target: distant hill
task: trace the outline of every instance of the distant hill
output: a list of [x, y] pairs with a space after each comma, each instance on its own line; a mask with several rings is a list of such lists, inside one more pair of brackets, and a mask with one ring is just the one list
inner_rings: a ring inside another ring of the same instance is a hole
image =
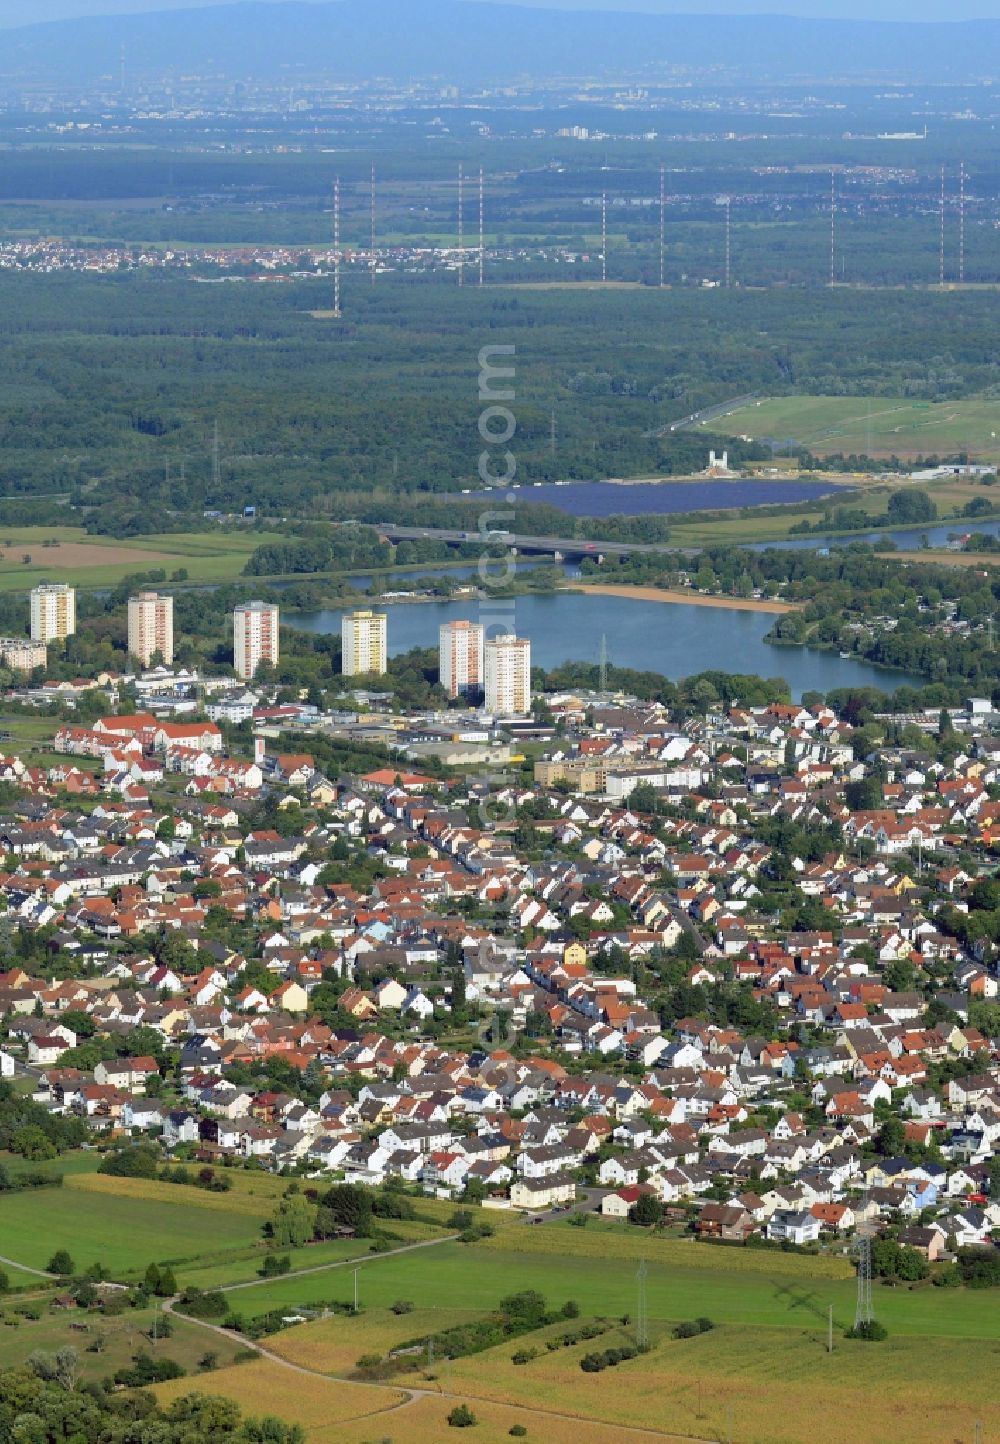
[[0, 50], [0, 75], [5, 80], [40, 76], [80, 82], [117, 74], [121, 45], [126, 45], [131, 76], [179, 70], [272, 80], [322, 72], [349, 80], [380, 76], [403, 80], [430, 77], [468, 85], [527, 77], [656, 74], [671, 66], [757, 78], [923, 80], [990, 77], [1000, 71], [1000, 20], [931, 24], [802, 19], [774, 16], [697, 16], [548, 11], [497, 4], [465, 4], [458, 0], [340, 0], [327, 4], [272, 3], [248, 0], [241, 5], [36, 24], [5, 32]]

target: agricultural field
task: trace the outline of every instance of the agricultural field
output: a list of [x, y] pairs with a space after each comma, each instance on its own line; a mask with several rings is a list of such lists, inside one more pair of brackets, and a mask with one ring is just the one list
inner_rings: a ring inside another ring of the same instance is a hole
[[[448, 1365], [444, 1387], [451, 1393], [465, 1393], [475, 1409], [479, 1398], [607, 1420], [610, 1425], [632, 1425], [710, 1439], [731, 1439], [743, 1444], [879, 1444], [892, 1438], [918, 1444], [973, 1440], [976, 1420], [984, 1421], [987, 1439], [1000, 1422], [1000, 1391], [994, 1378], [1000, 1345], [969, 1347], [955, 1341], [892, 1339], [877, 1347], [845, 1341], [838, 1332], [832, 1356], [825, 1351], [825, 1331], [817, 1325], [792, 1331], [723, 1326], [690, 1340], [675, 1340], [665, 1328], [651, 1330], [651, 1352], [596, 1375], [581, 1372], [578, 1360], [589, 1350], [628, 1342], [631, 1331], [620, 1330], [597, 1341], [545, 1352], [525, 1366], [511, 1364], [511, 1344]], [[544, 1343], [544, 1333], [518, 1343]]]
[[349, 1375], [353, 1373], [358, 1359], [365, 1354], [383, 1355], [408, 1342], [481, 1316], [482, 1310], [472, 1300], [464, 1307], [433, 1309], [420, 1306], [398, 1316], [389, 1308], [372, 1308], [356, 1315], [334, 1315], [296, 1326], [266, 1340], [268, 1349], [290, 1363], [331, 1375]]
[[[170, 1339], [159, 1337], [163, 1314], [156, 1319], [157, 1342], [153, 1342], [154, 1316], [153, 1309], [127, 1309], [115, 1316], [79, 1315], [69, 1311], [48, 1311], [37, 1321], [19, 1317], [9, 1309], [0, 1311], [0, 1370], [21, 1365], [33, 1351], [51, 1352], [70, 1346], [78, 1353], [81, 1378], [85, 1381], [103, 1379], [130, 1363], [140, 1349], [158, 1358], [170, 1358], [182, 1366], [189, 1375], [194, 1375], [207, 1352], [215, 1353], [219, 1367], [229, 1366], [241, 1347], [240, 1342], [214, 1335], [178, 1316], [172, 1317]], [[200, 1378], [196, 1384], [188, 1381], [189, 1388], [207, 1388]]]
[[[64, 1187], [0, 1196], [0, 1252], [19, 1263], [42, 1269], [56, 1247], [68, 1247], [79, 1270], [98, 1260], [120, 1275], [134, 1275], [152, 1261], [172, 1263], [180, 1287], [195, 1286], [204, 1289], [250, 1285], [250, 1292], [235, 1294], [234, 1305], [242, 1312], [260, 1312], [247, 1306], [258, 1290], [270, 1287], [259, 1276], [266, 1253], [263, 1228], [287, 1187], [286, 1181], [256, 1170], [226, 1169], [231, 1188], [223, 1194], [162, 1181], [109, 1176], [95, 1172], [101, 1155], [79, 1152], [53, 1162], [50, 1170], [64, 1175]], [[291, 1269], [320, 1270], [303, 1277], [300, 1288], [326, 1298], [332, 1285], [328, 1269], [355, 1259], [371, 1260], [373, 1240], [343, 1238], [280, 1251], [289, 1256]], [[453, 1206], [421, 1200], [417, 1220], [385, 1220], [384, 1227], [394, 1248], [441, 1237]], [[33, 1277], [5, 1265], [13, 1286], [29, 1287]], [[23, 1161], [15, 1160], [10, 1171], [16, 1172]]]
[[282, 539], [278, 534], [254, 531], [156, 534], [125, 540], [91, 536], [80, 527], [10, 527], [0, 529], [0, 591], [27, 589], [42, 580], [63, 581], [83, 588], [112, 586], [134, 572], [163, 569], [170, 580], [174, 572], [184, 568], [191, 583], [229, 582], [239, 578], [251, 552], [259, 545]]
[[84, 1191], [72, 1185], [89, 1181], [87, 1175], [70, 1176], [61, 1189], [30, 1190], [0, 1195], [0, 1238], [7, 1258], [41, 1269], [57, 1248], [66, 1247], [80, 1271], [99, 1261], [119, 1276], [140, 1274], [151, 1261], [163, 1262], [203, 1257], [254, 1244], [260, 1238], [265, 1209], [258, 1217], [201, 1206], [200, 1190], [187, 1188], [177, 1203], [130, 1196], [123, 1192]]
[[364, 1421], [364, 1430], [358, 1437], [367, 1440], [388, 1437], [388, 1416], [383, 1423], [381, 1416], [405, 1403], [406, 1397], [400, 1390], [378, 1386], [354, 1385], [296, 1371], [265, 1358], [218, 1371], [198, 1383], [184, 1378], [157, 1385], [153, 1391], [164, 1404], [200, 1388], [203, 1392], [234, 1399], [246, 1415], [259, 1417], [271, 1415], [301, 1424], [308, 1444], [334, 1444], [344, 1438], [343, 1424], [351, 1420]]
[[[504, 1295], [523, 1289], [538, 1288], [555, 1308], [572, 1297], [587, 1316], [619, 1316], [635, 1309], [635, 1269], [640, 1255], [648, 1258], [647, 1303], [650, 1320], [678, 1321], [706, 1313], [718, 1322], [793, 1329], [812, 1327], [832, 1303], [837, 1323], [854, 1316], [854, 1283], [849, 1266], [840, 1262], [832, 1276], [831, 1261], [768, 1253], [753, 1256], [730, 1249], [643, 1239], [616, 1257], [607, 1234], [595, 1234], [589, 1253], [565, 1244], [565, 1233], [542, 1228], [530, 1233], [547, 1236], [551, 1252], [508, 1236], [499, 1248], [445, 1243], [390, 1257], [371, 1256], [359, 1265], [359, 1298], [365, 1308], [386, 1308], [397, 1298], [416, 1299], [426, 1308], [494, 1307]], [[913, 1289], [876, 1289], [878, 1314], [893, 1333], [1000, 1341], [1000, 1314], [989, 1291], [941, 1290], [926, 1286]], [[352, 1280], [340, 1271], [270, 1281], [240, 1293], [237, 1308], [249, 1318], [279, 1307], [290, 1311], [352, 1296]], [[701, 1267], [677, 1261], [677, 1249], [691, 1249], [691, 1257], [710, 1255]]]
[[984, 399], [969, 399], [952, 402], [919, 402], [900, 397], [787, 396], [751, 402], [705, 423], [707, 429], [735, 436], [748, 436], [757, 441], [791, 442], [820, 456], [838, 453], [888, 457], [894, 455], [905, 460], [928, 455], [948, 456], [966, 451], [974, 462], [1000, 462], [1000, 401]]
[[[560, 1439], [568, 1417], [579, 1416], [579, 1427], [613, 1430], [616, 1440], [645, 1429], [665, 1438], [727, 1439], [743, 1444], [873, 1444], [900, 1438], [911, 1444], [971, 1444], [980, 1420], [988, 1439], [1000, 1424], [1000, 1336], [990, 1295], [938, 1289], [876, 1289], [876, 1312], [890, 1329], [890, 1338], [878, 1347], [846, 1341], [842, 1333], [853, 1317], [854, 1284], [842, 1261], [722, 1249], [621, 1234], [620, 1245], [604, 1230], [580, 1237], [573, 1229], [541, 1228], [529, 1233], [568, 1253], [550, 1255], [538, 1243], [515, 1253], [512, 1238], [470, 1248], [448, 1245], [392, 1259], [373, 1260], [361, 1270], [362, 1314], [333, 1316], [298, 1325], [266, 1340], [268, 1352], [301, 1369], [350, 1376], [363, 1353], [380, 1353], [489, 1308], [508, 1292], [536, 1286], [556, 1308], [569, 1296], [579, 1301], [582, 1317], [599, 1316], [615, 1321], [602, 1338], [548, 1352], [543, 1345], [572, 1327], [563, 1322], [465, 1359], [444, 1360], [398, 1376], [401, 1387], [440, 1391], [442, 1398], [415, 1400], [386, 1434], [347, 1430], [336, 1436], [358, 1444], [386, 1436], [408, 1444], [434, 1439], [450, 1407], [464, 1399], [477, 1413], [484, 1438], [499, 1440], [518, 1421], [532, 1438]], [[651, 1352], [596, 1375], [579, 1370], [583, 1353], [630, 1341], [635, 1329], [618, 1321], [635, 1313], [635, 1258], [660, 1252], [671, 1262], [650, 1265], [646, 1284]], [[715, 1329], [690, 1341], [672, 1338], [672, 1322], [702, 1315], [714, 1319]], [[420, 1300], [413, 1312], [396, 1317], [388, 1306], [396, 1297]], [[530, 1364], [514, 1366], [510, 1355], [522, 1347], [540, 1349]], [[834, 1353], [827, 1354], [827, 1304], [834, 1305]], [[288, 1299], [302, 1296], [302, 1281], [287, 1280]]]

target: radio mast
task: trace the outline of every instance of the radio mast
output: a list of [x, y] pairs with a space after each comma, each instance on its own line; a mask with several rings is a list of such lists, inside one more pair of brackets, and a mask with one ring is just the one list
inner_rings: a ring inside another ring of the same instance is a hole
[[484, 281], [485, 245], [484, 236], [484, 170], [480, 166], [479, 173], [479, 257], [478, 262], [479, 266], [478, 281], [479, 286], [483, 287]]
[[339, 175], [335, 178], [333, 192], [333, 228], [334, 250], [334, 316], [338, 319], [341, 315], [341, 257], [340, 234], [340, 179]]
[[460, 287], [464, 285], [464, 222], [463, 218], [464, 204], [464, 169], [461, 161], [458, 166], [458, 283]]
[[602, 191], [602, 198], [601, 216], [602, 236], [602, 282], [606, 282], [607, 278], [607, 198], [606, 191]]
[[939, 285], [943, 287], [945, 282], [945, 169], [943, 163], [940, 169], [939, 227]]
[[959, 243], [958, 276], [959, 284], [964, 284], [965, 278], [965, 171], [964, 160], [960, 164], [959, 207]]
[[376, 171], [374, 160], [371, 167], [371, 241], [370, 264], [370, 278], [373, 286], [376, 278]]
[[664, 285], [665, 247], [665, 169], [664, 164], [661, 160], [660, 167], [659, 218], [659, 284], [662, 289]]
[[836, 230], [836, 206], [835, 173], [831, 168], [830, 177], [830, 235], [829, 258], [829, 285], [833, 285], [835, 281], [835, 252]]
[[731, 285], [731, 197], [727, 194], [724, 199], [725, 209], [725, 288], [729, 289]]

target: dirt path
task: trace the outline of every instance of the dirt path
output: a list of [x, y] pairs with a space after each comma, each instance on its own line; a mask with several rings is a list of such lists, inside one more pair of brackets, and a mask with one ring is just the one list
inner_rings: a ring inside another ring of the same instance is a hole
[[0, 1265], [6, 1265], [26, 1273], [48, 1280], [55, 1282], [57, 1277], [50, 1272], [32, 1267], [11, 1258], [0, 1256]]
[[[477, 1400], [510, 1408], [542, 1419], [551, 1418], [578, 1424], [608, 1425], [616, 1439], [654, 1439], [673, 1444], [717, 1444], [717, 1441], [690, 1435], [681, 1435], [643, 1426], [624, 1426], [597, 1419], [500, 1399], [440, 1389], [414, 1387], [389, 1381], [381, 1381], [376, 1385], [331, 1374], [289, 1361], [259, 1342], [209, 1322], [179, 1312], [179, 1317], [226, 1340], [252, 1350], [267, 1361], [300, 1375], [321, 1379], [331, 1384], [365, 1390], [374, 1387], [395, 1390], [403, 1396], [395, 1403], [360, 1414], [345, 1424], [398, 1412], [425, 1398], [434, 1398], [474, 1404]], [[163, 1301], [163, 1312], [173, 1313], [177, 1297]], [[372, 1258], [387, 1258], [390, 1254], [381, 1254]]]
[[353, 1268], [372, 1261], [389, 1258], [420, 1249], [456, 1241], [460, 1235], [453, 1234], [436, 1238], [423, 1240], [382, 1252], [366, 1254], [347, 1259], [296, 1270], [270, 1278], [263, 1277], [220, 1287], [219, 1292], [226, 1293], [233, 1291], [270, 1284], [280, 1281], [348, 1267]]

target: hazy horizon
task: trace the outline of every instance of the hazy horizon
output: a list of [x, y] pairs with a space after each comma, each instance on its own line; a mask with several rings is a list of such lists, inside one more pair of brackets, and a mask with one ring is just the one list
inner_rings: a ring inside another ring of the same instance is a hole
[[[688, 14], [781, 15], [817, 19], [859, 19], [924, 22], [951, 22], [976, 19], [1000, 19], [996, 0], [891, 0], [866, 5], [865, 0], [502, 0], [506, 3], [539, 9], [626, 12], [650, 14]], [[243, 0], [0, 0], [0, 27], [103, 15], [127, 16], [159, 11], [207, 8], [207, 4], [239, 6]], [[270, 3], [290, 3], [290, 0], [270, 0]], [[305, 0], [316, 5], [325, 0]], [[464, 0], [471, 5], [484, 0]]]

